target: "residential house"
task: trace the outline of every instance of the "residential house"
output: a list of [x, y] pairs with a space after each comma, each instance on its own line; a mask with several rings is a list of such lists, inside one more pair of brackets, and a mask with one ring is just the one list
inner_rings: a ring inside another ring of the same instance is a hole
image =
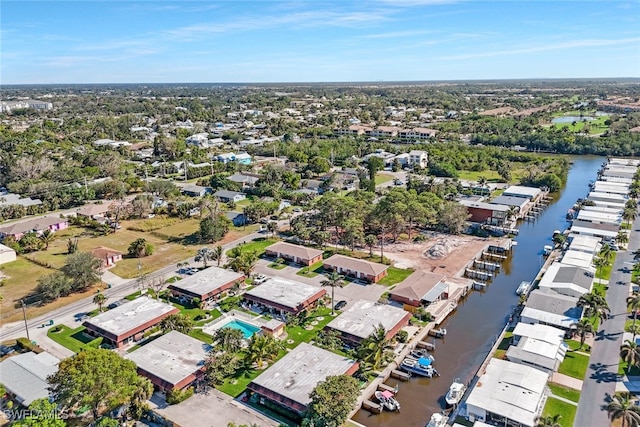
[[422, 169], [426, 168], [428, 165], [428, 152], [421, 150], [413, 150], [409, 152], [409, 160], [408, 164], [412, 167], [418, 167]]
[[466, 400], [467, 415], [471, 422], [479, 421], [486, 422], [496, 425], [504, 425], [524, 427], [534, 427], [538, 425], [538, 420], [543, 411], [547, 395], [547, 383], [549, 375], [541, 370], [520, 364], [495, 358], [492, 358], [479, 378], [475, 386], [469, 394]]
[[7, 246], [0, 244], [0, 265], [15, 261], [17, 259], [15, 250]]
[[190, 197], [201, 197], [205, 195], [210, 191], [209, 187], [200, 186], [196, 185], [186, 185], [181, 188], [182, 195], [183, 194]]
[[413, 307], [427, 306], [432, 303], [448, 297], [448, 284], [445, 280], [446, 276], [422, 270], [419, 270], [414, 272], [390, 291], [390, 299], [397, 302]]
[[212, 195], [215, 197], [221, 202], [225, 203], [232, 202], [236, 203], [247, 198], [245, 193], [226, 190], [219, 190]]
[[41, 217], [15, 223], [1, 227], [0, 228], [0, 240], [10, 236], [18, 240], [28, 233], [33, 232], [40, 236], [45, 230], [49, 230], [53, 232], [68, 228], [68, 222], [65, 218], [53, 217]]
[[114, 249], [102, 246], [100, 246], [90, 251], [95, 258], [100, 260], [102, 264], [102, 268], [108, 268], [113, 266], [119, 261], [123, 260], [123, 253]]
[[232, 222], [234, 226], [238, 227], [246, 225], [248, 220], [243, 212], [227, 211], [224, 215]]
[[322, 260], [322, 255], [324, 251], [307, 247], [280, 241], [273, 244], [265, 248], [265, 255], [275, 258], [282, 258], [293, 263], [305, 265], [309, 266]]
[[588, 269], [564, 264], [560, 262], [554, 262], [549, 266], [539, 282], [538, 288], [542, 290], [549, 289], [560, 294], [578, 298], [583, 295], [591, 292], [594, 278], [594, 274], [593, 269]]
[[337, 254], [336, 254], [323, 261], [323, 269], [331, 271], [336, 271], [341, 274], [376, 283], [387, 275], [388, 265], [381, 264]]
[[110, 210], [112, 206], [112, 202], [107, 202], [99, 204], [94, 204], [86, 205], [76, 210], [76, 216], [80, 217], [84, 217], [92, 219], [96, 219], [98, 217], [104, 217]]
[[559, 294], [549, 289], [536, 289], [530, 293], [525, 306], [521, 314], [520, 321], [523, 323], [538, 324], [553, 326], [567, 331], [571, 329], [574, 324], [578, 323], [582, 316], [582, 308], [576, 306], [578, 298]]
[[506, 355], [507, 359], [513, 362], [533, 367], [549, 374], [557, 370], [564, 359], [569, 346], [564, 342], [565, 331], [551, 326], [539, 324], [534, 324], [518, 323], [514, 329], [510, 347], [507, 350]]
[[506, 205], [482, 202], [469, 199], [463, 199], [458, 202], [467, 208], [468, 215], [471, 215], [470, 221], [482, 224], [486, 224], [498, 226], [504, 225], [508, 218], [511, 207]]

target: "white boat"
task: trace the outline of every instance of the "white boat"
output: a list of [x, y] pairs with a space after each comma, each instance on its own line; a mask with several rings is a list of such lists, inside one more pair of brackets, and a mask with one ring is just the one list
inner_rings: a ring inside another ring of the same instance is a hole
[[442, 414], [440, 413], [434, 413], [427, 424], [426, 427], [445, 427], [447, 424], [448, 419]]
[[449, 390], [446, 395], [445, 398], [446, 403], [451, 406], [458, 404], [462, 398], [467, 387], [461, 382], [459, 378], [456, 378], [451, 385]]
[[522, 295], [527, 293], [529, 290], [531, 283], [531, 282], [526, 281], [522, 281], [516, 290], [516, 294], [518, 295]]
[[400, 411], [400, 405], [398, 401], [394, 397], [394, 393], [388, 390], [383, 391], [376, 391], [374, 394], [377, 399], [385, 409], [392, 411]]
[[415, 349], [410, 351], [409, 356], [410, 357], [415, 359], [419, 359], [422, 357], [428, 358], [429, 359], [433, 362], [435, 362], [435, 359], [433, 355], [429, 353], [426, 349]]
[[543, 248], [543, 254], [546, 256], [550, 255], [553, 250], [553, 246], [549, 245], [545, 245]]
[[414, 358], [405, 358], [400, 365], [400, 368], [408, 372], [414, 373], [414, 374], [427, 377], [439, 376], [439, 374], [432, 365], [432, 361], [428, 358], [412, 359]]
[[447, 330], [444, 328], [441, 328], [437, 329], [433, 329], [429, 330], [428, 334], [437, 338], [441, 338], [445, 336], [447, 334]]

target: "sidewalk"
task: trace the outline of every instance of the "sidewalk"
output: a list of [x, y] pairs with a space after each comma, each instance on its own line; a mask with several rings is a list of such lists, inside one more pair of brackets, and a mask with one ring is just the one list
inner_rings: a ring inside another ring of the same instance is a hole
[[582, 390], [583, 381], [557, 372], [553, 372], [550, 378], [550, 382], [571, 388], [577, 390]]

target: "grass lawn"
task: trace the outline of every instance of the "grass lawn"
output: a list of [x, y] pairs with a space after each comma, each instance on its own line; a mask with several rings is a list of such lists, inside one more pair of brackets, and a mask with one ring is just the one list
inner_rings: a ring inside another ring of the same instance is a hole
[[276, 242], [278, 240], [272, 239], [263, 238], [259, 238], [244, 244], [240, 246], [243, 252], [255, 251], [259, 257], [265, 253], [265, 248]]
[[509, 331], [511, 332], [506, 332], [493, 356], [495, 358], [503, 359], [506, 354], [506, 352], [510, 346], [511, 345], [511, 341], [513, 334], [513, 332]]
[[388, 275], [378, 282], [378, 284], [386, 286], [390, 286], [398, 283], [406, 279], [410, 275], [414, 272], [414, 270], [395, 268], [397, 267], [389, 267], [387, 271]]
[[581, 392], [580, 390], [576, 390], [556, 384], [549, 383], [548, 385], [554, 395], [570, 400], [577, 403], [579, 402]]
[[587, 367], [589, 362], [589, 357], [584, 355], [572, 352], [568, 352], [566, 355], [564, 360], [559, 367], [558, 372], [569, 376], [578, 379], [583, 380], [585, 376]]
[[[570, 350], [575, 351], [580, 347], [580, 341], [571, 339], [572, 340], [564, 340], [564, 342], [568, 345]], [[585, 351], [584, 348], [580, 351]]]
[[[610, 264], [597, 269], [595, 277], [597, 279], [609, 280], [611, 273], [612, 267], [615, 261], [616, 257], [616, 253], [613, 253], [613, 255]], [[596, 279], [596, 283], [597, 285], [597, 281]]]
[[545, 407], [543, 411], [543, 416], [552, 416], [557, 414], [561, 415], [559, 422], [563, 427], [573, 427], [574, 420], [577, 408], [578, 407], [551, 397], [547, 399]]
[[224, 383], [216, 386], [217, 389], [235, 398], [241, 394], [245, 390], [249, 383], [266, 369], [254, 369], [250, 367], [248, 368], [243, 367], [237, 370], [235, 374], [231, 377], [226, 379]]
[[375, 184], [376, 186], [392, 180], [394, 179], [394, 176], [386, 174], [381, 173], [377, 173], [375, 177]]
[[[3, 298], [0, 304], [0, 316], [4, 321], [8, 316], [17, 320], [17, 316], [22, 316], [21, 309], [18, 304], [20, 299], [33, 292], [37, 285], [37, 280], [41, 277], [51, 274], [56, 270], [39, 266], [19, 255], [15, 261], [0, 266], [0, 271], [3, 275], [7, 276], [4, 280], [4, 284], [0, 291]], [[26, 311], [30, 314], [31, 309]]]
[[603, 283], [599, 283], [596, 281], [593, 286], [593, 291], [603, 296], [605, 296], [608, 288], [608, 285]]
[[296, 274], [304, 277], [311, 278], [323, 273], [323, 265], [322, 261], [318, 261], [320, 262], [315, 263], [310, 266], [301, 268]]
[[628, 364], [621, 359], [620, 360], [618, 370], [618, 374], [621, 375], [640, 376], [640, 368], [636, 366], [632, 366], [629, 370]]
[[200, 329], [195, 328], [190, 331], [188, 335], [192, 337], [208, 344], [212, 344], [214, 338], [205, 333]]
[[273, 268], [271, 269], [281, 270], [287, 267], [287, 264], [282, 264], [275, 262], [268, 264], [268, 267]]
[[[290, 327], [288, 326], [285, 327], [288, 335], [288, 339], [285, 343], [286, 347], [293, 348], [302, 342], [309, 342], [314, 339], [319, 332], [334, 318], [331, 314], [331, 309], [327, 307], [321, 307], [314, 312], [309, 318], [307, 324], [310, 325], [314, 320], [318, 322], [312, 329], [308, 330], [303, 327], [299, 326]], [[317, 317], [323, 317], [323, 320], [316, 320]], [[294, 342], [288, 342], [288, 340], [292, 340]]]
[[[58, 325], [50, 328], [47, 332], [47, 336], [54, 341], [63, 346], [76, 353], [80, 352], [84, 348], [96, 348], [102, 343], [102, 338], [93, 338], [82, 334], [86, 327], [82, 326], [72, 329], [64, 325]], [[53, 331], [58, 329], [62, 329], [58, 332]]]

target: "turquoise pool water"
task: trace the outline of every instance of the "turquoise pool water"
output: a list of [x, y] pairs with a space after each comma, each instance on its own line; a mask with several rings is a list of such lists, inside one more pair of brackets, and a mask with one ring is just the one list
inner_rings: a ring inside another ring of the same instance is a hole
[[222, 325], [222, 328], [227, 328], [225, 327], [241, 330], [245, 339], [249, 339], [253, 335], [261, 329], [249, 323], [240, 320], [234, 319]]

